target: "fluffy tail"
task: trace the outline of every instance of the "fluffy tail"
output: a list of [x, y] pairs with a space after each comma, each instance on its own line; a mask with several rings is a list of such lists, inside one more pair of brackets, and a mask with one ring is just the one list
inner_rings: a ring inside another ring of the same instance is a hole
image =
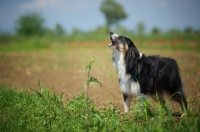
[[179, 103], [182, 109], [182, 110], [187, 109], [187, 102], [185, 93], [182, 88], [180, 89], [179, 90], [179, 91], [174, 92], [172, 95], [173, 100]]

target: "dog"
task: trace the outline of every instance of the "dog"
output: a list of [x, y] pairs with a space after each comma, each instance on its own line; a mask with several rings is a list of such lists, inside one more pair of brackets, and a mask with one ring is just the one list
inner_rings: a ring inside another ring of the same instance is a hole
[[[157, 56], [156, 55], [152, 56], [147, 56], [144, 54], [140, 53], [135, 45], [131, 40], [131, 39], [125, 36], [116, 34], [117, 33], [110, 32], [110, 39], [111, 43], [107, 47], [113, 50], [113, 57], [112, 55], [113, 64], [118, 74], [119, 80], [120, 88], [123, 94], [125, 112], [128, 112], [130, 109], [130, 103], [133, 96], [139, 97], [138, 101], [146, 99], [150, 96], [154, 99], [158, 101], [163, 104], [165, 104], [164, 96], [165, 94], [171, 97], [175, 101], [180, 104], [182, 110], [187, 109], [186, 95], [184, 91], [183, 83], [180, 75], [180, 71], [175, 59]], [[143, 97], [141, 100], [139, 96]]]

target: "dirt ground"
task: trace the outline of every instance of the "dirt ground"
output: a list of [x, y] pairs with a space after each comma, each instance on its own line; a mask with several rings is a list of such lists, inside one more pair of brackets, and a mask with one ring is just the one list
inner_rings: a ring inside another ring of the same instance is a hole
[[[89, 96], [93, 101], [99, 105], [107, 105], [110, 101], [117, 107], [123, 110], [123, 100], [122, 95], [119, 88], [118, 79], [117, 75], [113, 67], [112, 62], [112, 51], [106, 47], [107, 43], [103, 47], [101, 43], [92, 42], [87, 45], [77, 43], [65, 44], [52, 44], [51, 48], [43, 50], [31, 51], [26, 51], [4, 52], [0, 52], [0, 84], [11, 84], [12, 88], [18, 90], [22, 89], [28, 91], [32, 88], [33, 89], [38, 89], [38, 80], [43, 83], [46, 88], [54, 91], [58, 94], [64, 93], [63, 99], [68, 101], [75, 96], [83, 92], [85, 93], [87, 76], [86, 74], [85, 67], [94, 57], [97, 63], [94, 64], [91, 71], [91, 75], [99, 79], [102, 83], [102, 87], [95, 83], [91, 83], [89, 90]], [[155, 54], [167, 57], [171, 57], [177, 60], [180, 68], [188, 99], [190, 101], [200, 96], [200, 54], [196, 52], [192, 52], [176, 50], [156, 49], [147, 49], [143, 48], [139, 50], [140, 52], [149, 55]], [[133, 99], [133, 103], [135, 102]]]

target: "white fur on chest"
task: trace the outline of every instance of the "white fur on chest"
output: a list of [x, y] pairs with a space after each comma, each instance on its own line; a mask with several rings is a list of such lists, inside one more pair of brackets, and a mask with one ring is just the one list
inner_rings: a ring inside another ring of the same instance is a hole
[[140, 88], [139, 83], [133, 80], [130, 75], [126, 74], [125, 63], [124, 58], [124, 54], [121, 52], [117, 50], [114, 50], [113, 53], [113, 64], [116, 70], [116, 71], [118, 74], [119, 79], [120, 87], [121, 90], [124, 94], [137, 96], [140, 95]]

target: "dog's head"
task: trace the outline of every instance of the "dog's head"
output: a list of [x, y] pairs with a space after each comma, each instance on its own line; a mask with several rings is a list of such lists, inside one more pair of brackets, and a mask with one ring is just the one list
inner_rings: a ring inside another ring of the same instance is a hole
[[135, 57], [140, 57], [139, 50], [138, 52], [137, 48], [131, 40], [131, 39], [125, 36], [116, 34], [117, 33], [110, 32], [110, 36], [111, 44], [108, 44], [108, 48], [119, 51], [123, 53], [125, 55], [129, 52], [131, 52], [132, 56]]
[[[108, 44], [108, 47], [114, 51], [114, 54], [117, 53], [121, 52], [124, 56], [125, 61], [126, 65], [127, 71], [131, 70], [132, 71], [134, 66], [137, 62], [142, 56], [141, 52], [140, 54], [137, 48], [131, 40], [131, 39], [125, 36], [116, 34], [117, 33], [110, 32], [110, 36], [111, 44]], [[134, 68], [134, 70], [138, 70], [136, 69]], [[115, 52], [118, 51], [120, 52]]]

